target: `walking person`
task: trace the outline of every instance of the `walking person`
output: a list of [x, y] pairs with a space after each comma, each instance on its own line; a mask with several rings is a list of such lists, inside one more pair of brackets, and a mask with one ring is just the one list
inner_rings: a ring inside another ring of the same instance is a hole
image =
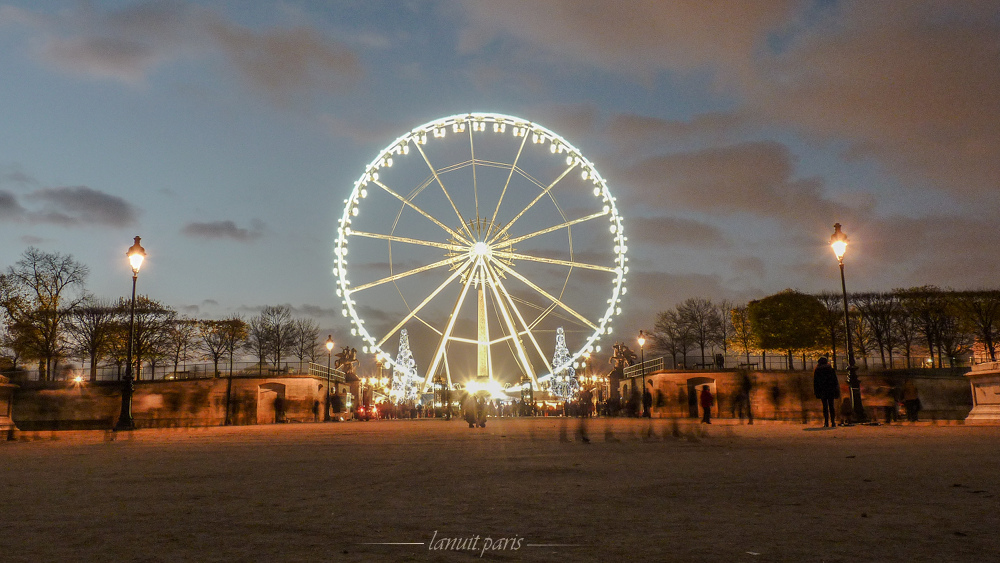
[[917, 389], [912, 379], [907, 379], [903, 388], [903, 401], [907, 416], [909, 422], [914, 422], [918, 421], [919, 415], [919, 411], [921, 407]]
[[711, 410], [714, 403], [714, 398], [708, 385], [703, 385], [700, 395], [700, 404], [703, 410], [703, 417], [701, 421], [702, 423], [711, 424]]
[[814, 371], [814, 391], [816, 398], [822, 400], [824, 420], [824, 427], [836, 427], [836, 415], [835, 400], [840, 397], [840, 387], [836, 372], [826, 357], [821, 357], [818, 361], [817, 366]]

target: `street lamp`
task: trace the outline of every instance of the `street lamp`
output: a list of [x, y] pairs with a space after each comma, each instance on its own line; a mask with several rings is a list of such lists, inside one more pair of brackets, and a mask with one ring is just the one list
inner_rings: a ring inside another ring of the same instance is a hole
[[134, 383], [132, 359], [133, 355], [135, 299], [137, 276], [145, 257], [145, 250], [140, 244], [140, 236], [134, 236], [134, 244], [126, 252], [133, 273], [132, 280], [132, 288], [130, 310], [129, 337], [127, 347], [126, 372], [122, 382], [122, 401], [120, 415], [114, 429], [116, 431], [133, 430], [135, 426], [132, 414], [132, 399], [134, 388]]
[[642, 401], [642, 416], [646, 417], [650, 415], [645, 398], [646, 388], [644, 358], [644, 345], [646, 341], [645, 335], [643, 330], [640, 330], [638, 339], [638, 343], [640, 347], [641, 361], [640, 365], [642, 378], [642, 392], [640, 396]]
[[849, 317], [848, 297], [847, 297], [843, 258], [846, 252], [848, 241], [847, 236], [842, 232], [840, 223], [835, 223], [835, 231], [831, 237], [830, 243], [839, 263], [842, 286], [845, 321], [845, 330], [847, 338], [848, 362], [848, 381], [851, 397], [854, 419], [858, 422], [864, 422], [867, 418], [863, 407], [860, 390], [860, 386], [855, 361]]
[[325, 423], [331, 420], [330, 412], [331, 392], [331, 374], [332, 370], [331, 366], [332, 360], [332, 351], [334, 347], [334, 342], [332, 339], [332, 335], [328, 335], [328, 339], [325, 344], [325, 346], [328, 351], [328, 366], [327, 375], [326, 402], [324, 418]]

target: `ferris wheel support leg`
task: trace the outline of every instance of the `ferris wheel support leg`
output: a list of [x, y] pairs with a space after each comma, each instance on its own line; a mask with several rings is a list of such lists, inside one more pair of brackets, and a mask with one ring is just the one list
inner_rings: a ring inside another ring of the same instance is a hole
[[515, 325], [510, 315], [507, 305], [501, 295], [498, 285], [505, 293], [506, 289], [499, 282], [494, 274], [490, 276], [490, 285], [495, 295], [498, 306], [509, 332], [512, 337], [512, 341], [518, 354], [517, 358], [525, 375], [529, 377], [533, 384], [537, 386], [537, 380], [535, 372], [528, 358], [526, 350]]
[[478, 317], [477, 321], [478, 327], [477, 362], [477, 377], [492, 380], [493, 376], [489, 354], [490, 353], [488, 320], [486, 314], [486, 303], [485, 276], [481, 276], [477, 290], [478, 309]]
[[446, 329], [442, 334], [440, 342], [431, 365], [427, 372], [421, 391], [422, 394], [430, 387], [434, 373], [435, 373], [445, 353], [448, 342], [458, 317], [458, 313], [473, 281], [475, 275], [470, 275], [466, 281], [450, 317]]

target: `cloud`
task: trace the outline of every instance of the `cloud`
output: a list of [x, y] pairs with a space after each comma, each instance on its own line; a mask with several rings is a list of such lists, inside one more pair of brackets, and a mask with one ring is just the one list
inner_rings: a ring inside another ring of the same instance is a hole
[[65, 226], [107, 226], [119, 228], [135, 225], [140, 211], [122, 198], [84, 186], [45, 188], [27, 194], [24, 199], [30, 202], [39, 202], [40, 208], [26, 213], [25, 217], [30, 223], [48, 223]]
[[621, 72], [646, 74], [652, 71], [670, 69], [685, 71], [708, 69], [715, 70], [717, 79], [728, 80], [750, 74], [753, 68], [752, 60], [768, 33], [787, 24], [791, 18], [795, 0], [779, 0], [743, 3], [663, 2], [656, 0], [625, 0], [611, 3], [598, 0], [550, 0], [527, 2], [501, 0], [488, 2], [467, 2], [459, 4], [465, 11], [468, 27], [461, 31], [459, 46], [462, 51], [478, 50], [499, 38], [512, 38], [515, 43], [526, 42], [551, 52], [554, 58], [582, 62]]
[[869, 211], [865, 209], [850, 209], [823, 196], [823, 182], [817, 178], [800, 179], [794, 176], [794, 157], [785, 145], [771, 141], [754, 141], [687, 152], [662, 155], [642, 159], [624, 170], [626, 182], [639, 187], [639, 192], [630, 192], [636, 203], [658, 208], [678, 208], [707, 213], [733, 215], [746, 213], [780, 220], [789, 224], [814, 224], [828, 221], [828, 217]]
[[23, 218], [25, 210], [19, 203], [14, 195], [8, 191], [0, 190], [0, 218], [7, 220], [15, 220]]
[[344, 45], [325, 38], [313, 29], [306, 27], [279, 30], [258, 34], [244, 28], [227, 24], [217, 19], [209, 28], [218, 44], [236, 68], [253, 86], [267, 93], [276, 102], [286, 104], [297, 92], [333, 88], [346, 84], [352, 84], [361, 77], [362, 71], [356, 54]]
[[738, 256], [732, 260], [732, 270], [737, 274], [740, 279], [744, 279], [748, 276], [751, 276], [758, 280], [764, 279], [766, 272], [766, 268], [764, 260], [755, 256]]
[[38, 186], [39, 182], [33, 177], [19, 170], [15, 170], [11, 172], [3, 174], [0, 178], [3, 182], [16, 184], [22, 186]]
[[319, 305], [304, 304], [294, 309], [295, 314], [302, 315], [316, 319], [325, 318], [342, 318], [341, 312], [339, 308], [324, 307]]
[[110, 11], [100, 11], [85, 3], [75, 10], [48, 15], [7, 7], [0, 14], [0, 22], [16, 23], [37, 33], [30, 43], [37, 57], [50, 66], [61, 71], [101, 79], [111, 79], [133, 85], [141, 84], [160, 67], [181, 59], [207, 60], [221, 54], [247, 83], [273, 100], [285, 104], [296, 94], [309, 92], [314, 89], [354, 83], [362, 73], [356, 54], [342, 43], [322, 36], [313, 28], [303, 26], [259, 32], [229, 22], [214, 11], [175, 0], [155, 0]]
[[972, 194], [992, 198], [1000, 184], [1000, 106], [996, 93], [1000, 88], [1000, 9], [995, 2], [936, 3], [930, 2], [880, 3], [844, 3], [826, 18], [793, 37], [785, 51], [766, 64], [746, 111], [762, 120], [790, 125], [817, 139], [847, 139], [854, 157], [874, 157], [905, 182], [921, 185], [929, 183], [951, 194]]
[[726, 245], [725, 237], [721, 229], [709, 224], [694, 220], [671, 217], [634, 217], [627, 221], [627, 232], [631, 239], [642, 241], [664, 247], [678, 245], [703, 248], [718, 248]]
[[711, 142], [726, 141], [732, 127], [773, 128], [776, 124], [790, 128], [811, 141], [847, 146], [846, 159], [873, 159], [903, 183], [916, 188], [933, 187], [946, 193], [992, 202], [1000, 181], [1000, 104], [996, 95], [1000, 82], [1000, 9], [996, 2], [811, 2], [788, 1], [731, 3], [634, 1], [616, 2], [546, 0], [528, 3], [505, 0], [457, 3], [465, 17], [458, 47], [464, 52], [520, 52], [531, 49], [531, 58], [560, 69], [571, 64], [629, 75], [662, 77], [682, 73], [710, 76], [716, 86], [735, 86], [707, 94], [721, 94], [737, 109], [731, 114], [708, 114], [686, 123], [638, 115], [622, 115], [610, 123], [606, 133], [627, 147], [636, 145], [636, 138], [665, 143], [673, 137], [700, 136]]
[[35, 246], [40, 245], [43, 243], [48, 242], [47, 239], [31, 235], [26, 235], [19, 238], [22, 243], [29, 246]]
[[191, 222], [182, 227], [181, 233], [193, 238], [216, 239], [229, 239], [241, 242], [249, 242], [262, 238], [265, 228], [264, 223], [258, 219], [253, 219], [249, 228], [239, 228], [233, 220], [225, 220], [209, 222]]
[[739, 113], [710, 112], [698, 115], [689, 120], [671, 120], [629, 113], [613, 115], [608, 121], [605, 131], [622, 153], [659, 147], [667, 147], [694, 142], [722, 143], [732, 141], [739, 129], [747, 124], [748, 120]]

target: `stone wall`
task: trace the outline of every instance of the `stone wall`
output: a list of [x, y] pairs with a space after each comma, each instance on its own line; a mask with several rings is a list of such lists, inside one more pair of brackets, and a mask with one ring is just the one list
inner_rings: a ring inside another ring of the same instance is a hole
[[[112, 429], [121, 409], [121, 385], [117, 382], [76, 383], [70, 382], [30, 382], [18, 389], [12, 415], [15, 422], [22, 431], [59, 429]], [[172, 427], [222, 425], [225, 419], [226, 377], [191, 380], [136, 381], [133, 397], [133, 416], [137, 427]], [[312, 421], [322, 417], [322, 408], [326, 398], [326, 378], [302, 376], [249, 378], [233, 377], [230, 401], [230, 420], [232, 424], [253, 424]]]
[[[921, 403], [920, 419], [925, 420], [964, 420], [972, 407], [972, 396], [968, 379], [960, 374], [925, 373], [920, 370], [906, 372], [897, 370], [893, 372], [860, 375], [862, 401], [871, 417], [881, 421], [885, 420], [886, 412], [900, 398], [903, 384], [908, 378], [914, 380]], [[716, 400], [713, 416], [727, 418], [736, 416], [740, 373], [735, 371], [706, 372], [694, 371], [665, 371], [646, 375], [647, 385], [651, 382], [654, 396], [653, 417], [701, 417], [696, 408], [697, 398], [690, 395], [700, 392], [702, 385], [708, 385]], [[754, 418], [809, 422], [822, 421], [822, 407], [820, 401], [814, 397], [812, 372], [780, 371], [756, 371], [749, 374], [752, 382], [751, 400]], [[849, 397], [845, 373], [840, 373], [842, 400]]]
[[12, 418], [12, 410], [13, 396], [17, 386], [9, 383], [9, 379], [0, 375], [0, 440], [5, 440], [13, 436], [14, 431], [17, 430]]

